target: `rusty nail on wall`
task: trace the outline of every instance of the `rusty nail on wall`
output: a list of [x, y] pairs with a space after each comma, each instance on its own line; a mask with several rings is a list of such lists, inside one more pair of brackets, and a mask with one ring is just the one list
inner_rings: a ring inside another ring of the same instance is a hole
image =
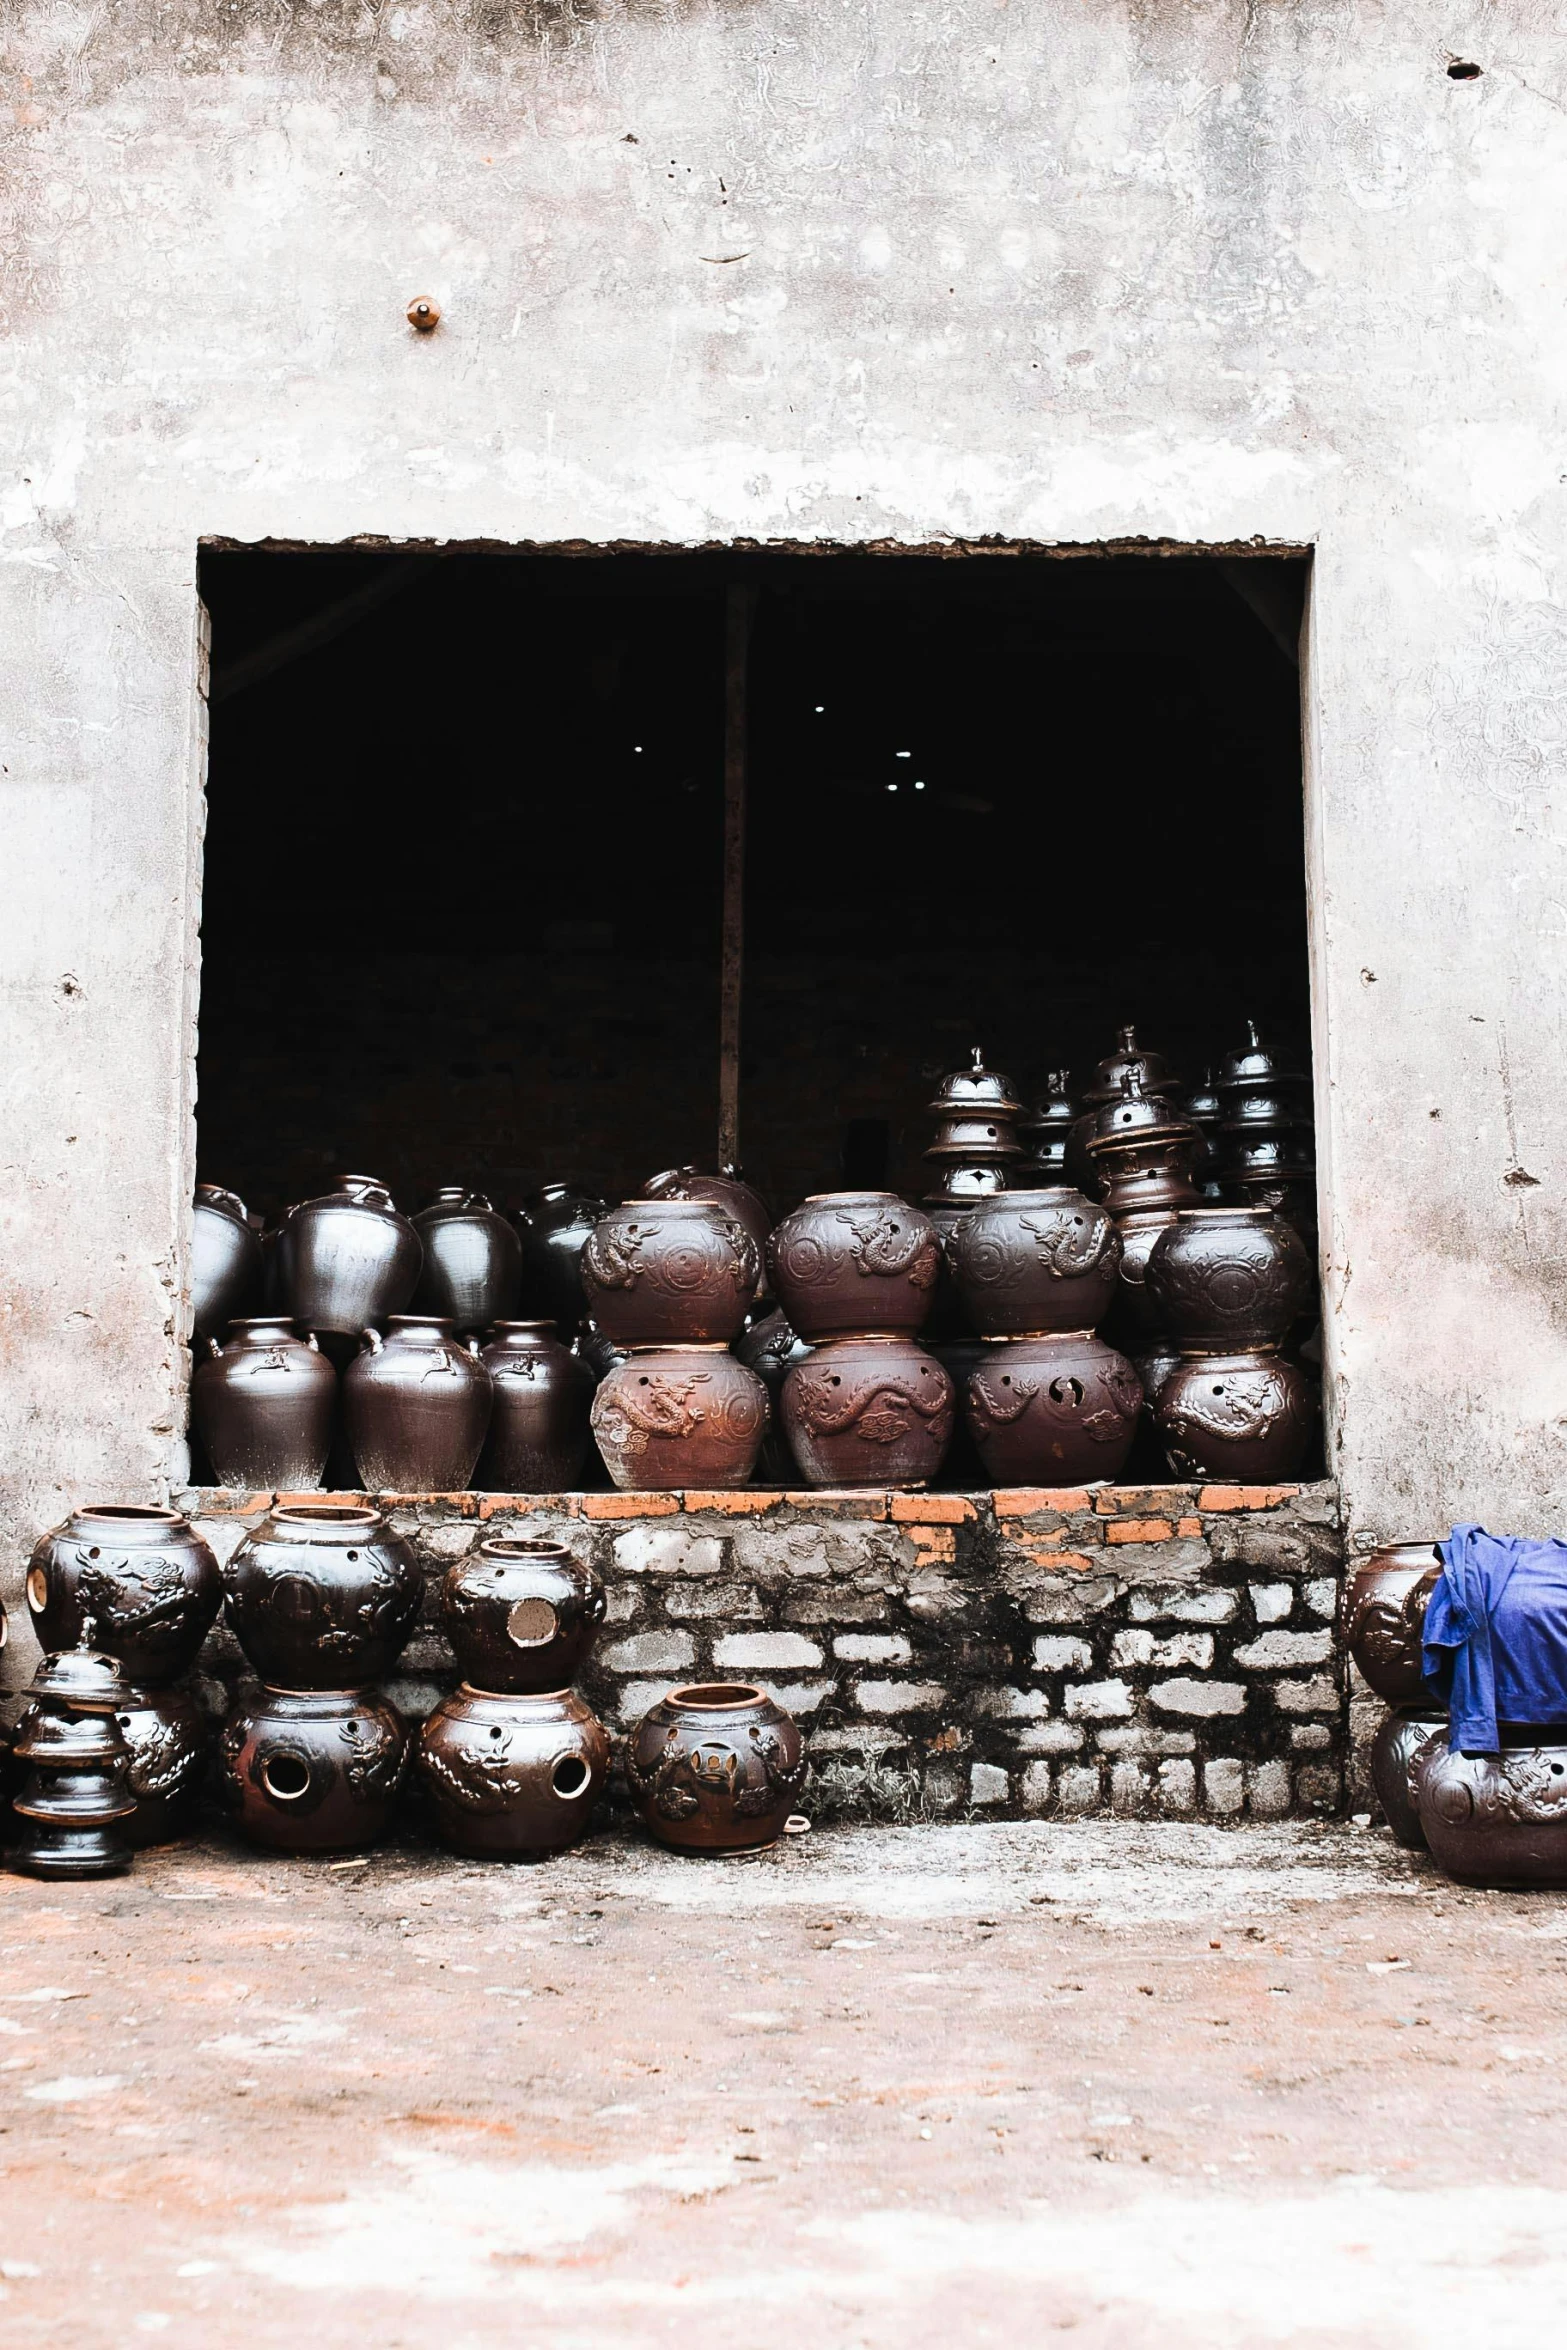
[[409, 305], [406, 313], [409, 323], [420, 333], [427, 334], [433, 331], [440, 322], [441, 312], [437, 303], [426, 297], [416, 297]]

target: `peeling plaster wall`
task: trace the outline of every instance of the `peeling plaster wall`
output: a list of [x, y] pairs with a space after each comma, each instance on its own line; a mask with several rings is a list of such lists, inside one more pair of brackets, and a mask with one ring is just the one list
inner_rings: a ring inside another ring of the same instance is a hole
[[[1260, 541], [1317, 550], [1305, 692], [1334, 1451], [1354, 1531], [1400, 1533], [1471, 1514], [1517, 1529], [1556, 1526], [1567, 1481], [1562, 1283], [1567, 892], [1558, 791], [1567, 651], [1567, 343], [1558, 237], [1567, 190], [1567, 40], [1551, 0], [966, 0], [507, 7], [113, 1], [7, 8], [0, 31], [0, 695], [7, 1099], [0, 1147], [1, 1471], [8, 1546], [86, 1491], [153, 1494], [182, 1463], [181, 1269], [190, 1176], [201, 774], [195, 555], [199, 538], [647, 541]], [[402, 319], [420, 292], [446, 313], [429, 340]]]

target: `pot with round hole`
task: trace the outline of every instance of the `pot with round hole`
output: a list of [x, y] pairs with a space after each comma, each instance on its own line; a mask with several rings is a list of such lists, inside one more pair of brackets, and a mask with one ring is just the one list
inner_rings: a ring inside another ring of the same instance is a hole
[[224, 1568], [222, 1578], [227, 1621], [252, 1668], [265, 1684], [295, 1690], [343, 1690], [386, 1678], [418, 1620], [425, 1580], [411, 1548], [369, 1503], [277, 1504], [241, 1542]]
[[541, 1858], [571, 1846], [587, 1833], [607, 1783], [611, 1757], [609, 1736], [583, 1700], [569, 1687], [527, 1695], [501, 1695], [465, 1683], [439, 1701], [421, 1729], [416, 1760], [421, 1779], [432, 1798], [439, 1835], [455, 1850], [477, 1858]]
[[961, 1301], [971, 1322], [985, 1338], [997, 1338], [1092, 1329], [1104, 1315], [1115, 1294], [1122, 1252], [1121, 1240], [1111, 1216], [1072, 1187], [1063, 1185], [1005, 1192], [978, 1203], [957, 1228], [948, 1244], [948, 1257]]
[[1429, 1739], [1447, 1731], [1448, 1714], [1427, 1704], [1389, 1709], [1375, 1735], [1370, 1753], [1369, 1776], [1386, 1821], [1398, 1843], [1408, 1849], [1425, 1849], [1426, 1837], [1420, 1822], [1414, 1779], [1414, 1762]]
[[561, 1493], [580, 1485], [591, 1443], [589, 1415], [596, 1380], [587, 1363], [558, 1340], [553, 1322], [506, 1320], [495, 1323], [492, 1339], [481, 1355], [493, 1383], [489, 1430], [475, 1480], [482, 1490], [510, 1493]]
[[1007, 1339], [987, 1345], [967, 1381], [966, 1418], [991, 1485], [1060, 1487], [1114, 1480], [1121, 1472], [1136, 1436], [1145, 1398], [1133, 1365], [1089, 1330]]
[[657, 1841], [688, 1854], [758, 1849], [779, 1839], [799, 1802], [805, 1775], [804, 1743], [792, 1718], [763, 1690], [747, 1684], [709, 1684], [673, 1689], [646, 1713], [626, 1744], [626, 1774], [635, 1809]]
[[445, 1186], [411, 1219], [423, 1248], [423, 1261], [411, 1301], [413, 1311], [451, 1321], [458, 1333], [481, 1333], [517, 1311], [522, 1286], [523, 1250], [517, 1231], [484, 1194], [458, 1186]]
[[1381, 1545], [1351, 1569], [1341, 1589], [1338, 1636], [1371, 1689], [1392, 1707], [1415, 1707], [1432, 1696], [1424, 1680], [1422, 1658], [1423, 1627], [1427, 1606], [1443, 1568], [1435, 1541], [1414, 1539]]
[[293, 1854], [359, 1850], [386, 1835], [410, 1750], [408, 1732], [394, 1708], [372, 1690], [295, 1690], [253, 1685], [241, 1691], [219, 1739], [219, 1794], [243, 1836], [258, 1845]]
[[574, 1337], [589, 1312], [581, 1275], [581, 1258], [595, 1223], [609, 1212], [607, 1200], [569, 1183], [551, 1182], [528, 1196], [516, 1216], [523, 1253], [523, 1302], [529, 1316], [553, 1318], [563, 1339]]
[[209, 1359], [197, 1365], [191, 1387], [192, 1418], [219, 1484], [226, 1489], [257, 1491], [307, 1491], [319, 1488], [330, 1449], [339, 1383], [334, 1365], [321, 1353], [313, 1332], [301, 1340], [287, 1319], [271, 1315], [234, 1320], [226, 1344], [208, 1338]]
[[812, 1487], [834, 1488], [923, 1486], [938, 1474], [946, 1457], [954, 1422], [954, 1385], [941, 1364], [909, 1335], [841, 1336], [814, 1348], [809, 1358], [786, 1374], [781, 1399], [783, 1426], [800, 1475]]
[[1069, 1092], [1070, 1072], [1064, 1069], [1049, 1073], [1046, 1093], [1033, 1112], [1018, 1123], [1017, 1133], [1026, 1155], [1016, 1171], [1021, 1184], [1051, 1185], [1066, 1182], [1065, 1163], [1070, 1134], [1082, 1111]]
[[16, 1729], [12, 1757], [25, 1776], [13, 1802], [17, 1839], [8, 1866], [24, 1874], [49, 1881], [122, 1874], [131, 1864], [131, 1846], [125, 1831], [135, 1805], [127, 1784], [128, 1754], [116, 1717], [126, 1694], [117, 1659], [80, 1647], [44, 1656], [32, 1679], [32, 1702]]
[[872, 1332], [913, 1336], [927, 1319], [942, 1262], [941, 1245], [929, 1217], [896, 1195], [885, 1191], [845, 1191], [809, 1197], [774, 1230], [767, 1247], [773, 1288], [792, 1326], [810, 1346], [835, 1337]]
[[582, 1256], [582, 1279], [594, 1321], [613, 1343], [627, 1347], [728, 1342], [739, 1335], [756, 1294], [761, 1270], [756, 1246], [747, 1229], [714, 1200], [661, 1198], [625, 1201], [596, 1224]]
[[128, 1840], [135, 1849], [177, 1841], [193, 1832], [212, 1744], [210, 1718], [188, 1685], [149, 1689], [129, 1685], [115, 1717], [129, 1753], [128, 1786], [137, 1807], [124, 1825]]
[[1444, 1873], [1459, 1883], [1490, 1889], [1567, 1886], [1567, 1724], [1531, 1725], [1499, 1723], [1499, 1748], [1494, 1754], [1453, 1751], [1444, 1724], [1416, 1751], [1411, 1767], [1420, 1827], [1432, 1856]]
[[1316, 1431], [1319, 1409], [1314, 1384], [1298, 1366], [1265, 1349], [1234, 1350], [1228, 1354], [1183, 1358], [1163, 1384], [1155, 1409], [1155, 1422], [1173, 1475], [1178, 1479], [1200, 1478], [1243, 1485], [1288, 1482], [1301, 1472]]
[[767, 1389], [760, 1378], [735, 1359], [726, 1344], [710, 1343], [635, 1349], [599, 1383], [592, 1405], [590, 1426], [615, 1487], [630, 1491], [718, 1490], [746, 1485], [752, 1475], [769, 1419]]
[[492, 1382], [486, 1362], [456, 1339], [449, 1319], [411, 1314], [391, 1315], [384, 1340], [372, 1326], [364, 1331], [364, 1350], [352, 1361], [343, 1377], [344, 1414], [349, 1445], [366, 1491], [450, 1492], [468, 1489], [485, 1441], [492, 1407]]
[[707, 1200], [720, 1206], [749, 1233], [758, 1251], [760, 1277], [763, 1255], [773, 1220], [761, 1195], [732, 1169], [714, 1175], [689, 1164], [654, 1175], [642, 1187], [641, 1197], [648, 1199], [676, 1199]]
[[441, 1585], [441, 1619], [464, 1682], [498, 1695], [536, 1695], [557, 1691], [577, 1680], [606, 1614], [604, 1585], [595, 1570], [556, 1541], [491, 1537], [449, 1569]]
[[114, 1503], [81, 1507], [39, 1540], [31, 1555], [24, 1589], [38, 1642], [47, 1652], [79, 1647], [102, 1650], [117, 1659], [127, 1679], [145, 1686], [163, 1686], [190, 1670], [223, 1600], [215, 1554], [188, 1519], [172, 1508]]
[[344, 1175], [332, 1193], [291, 1207], [283, 1218], [275, 1248], [276, 1273], [282, 1310], [302, 1327], [323, 1334], [357, 1339], [368, 1326], [379, 1325], [408, 1306], [419, 1277], [424, 1249], [416, 1229], [398, 1211], [386, 1186], [370, 1176]]
[[1218, 1353], [1283, 1343], [1311, 1291], [1311, 1267], [1304, 1248], [1292, 1227], [1267, 1207], [1204, 1206], [1179, 1210], [1173, 1222], [1160, 1233], [1148, 1257], [1144, 1283], [1163, 1325], [1185, 1353]]
[[261, 1240], [250, 1222], [244, 1202], [237, 1194], [219, 1185], [201, 1183], [195, 1190], [191, 1267], [193, 1342], [198, 1345], [211, 1335], [224, 1331], [233, 1318], [247, 1314], [259, 1299], [262, 1273]]

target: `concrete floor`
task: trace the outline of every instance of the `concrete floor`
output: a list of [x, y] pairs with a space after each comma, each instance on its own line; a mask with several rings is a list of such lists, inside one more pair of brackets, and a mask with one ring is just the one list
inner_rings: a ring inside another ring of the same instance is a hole
[[1567, 1900], [1458, 1893], [1380, 1833], [1340, 1826], [1216, 1829], [1097, 1824], [822, 1831], [752, 1859], [684, 1863], [614, 1834], [539, 1869], [463, 1865], [410, 1844], [338, 1867], [266, 1859], [213, 1843], [143, 1857], [130, 1879], [60, 1889], [0, 1878], [0, 2327], [15, 2350], [159, 2336], [169, 2344], [546, 2345], [601, 2350], [680, 2335], [840, 2346], [1014, 2343], [1021, 2325], [1084, 2350], [1217, 2350], [1268, 2342], [1426, 2350], [1441, 2335], [1492, 2350], [1551, 2339], [1567, 2295], [1563, 1980]]

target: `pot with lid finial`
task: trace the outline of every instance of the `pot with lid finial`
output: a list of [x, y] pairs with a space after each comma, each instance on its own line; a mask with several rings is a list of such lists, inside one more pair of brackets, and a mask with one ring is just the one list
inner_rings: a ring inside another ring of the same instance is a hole
[[1201, 1204], [1191, 1168], [1202, 1139], [1198, 1130], [1168, 1099], [1147, 1094], [1135, 1070], [1125, 1071], [1118, 1096], [1092, 1112], [1091, 1154], [1097, 1177], [1094, 1189], [1121, 1231], [1122, 1257], [1114, 1310], [1125, 1333], [1151, 1333], [1160, 1329], [1157, 1310], [1145, 1287], [1148, 1258], [1156, 1241], [1180, 1210]]
[[1070, 1130], [1064, 1164], [1065, 1178], [1094, 1196], [1096, 1176], [1090, 1145], [1095, 1110], [1119, 1099], [1125, 1079], [1132, 1077], [1145, 1095], [1174, 1102], [1180, 1093], [1182, 1080], [1162, 1053], [1139, 1046], [1134, 1025], [1125, 1024], [1118, 1031], [1115, 1050], [1099, 1061], [1081, 1098], [1085, 1106]]
[[1248, 1129], [1265, 1128], [1282, 1131], [1304, 1119], [1307, 1082], [1303, 1072], [1285, 1067], [1263, 1041], [1257, 1021], [1248, 1018], [1245, 1043], [1223, 1056], [1214, 1087], [1220, 1106], [1219, 1126], [1227, 1135]]
[[1025, 1157], [1017, 1173], [1025, 1181], [1063, 1182], [1066, 1153], [1070, 1132], [1081, 1111], [1069, 1092], [1070, 1072], [1064, 1069], [1049, 1073], [1046, 1093], [1032, 1114], [1020, 1120], [1017, 1132], [1024, 1146]]
[[985, 1067], [981, 1047], [972, 1048], [972, 1066], [945, 1075], [928, 1109], [941, 1121], [924, 1157], [947, 1171], [963, 1165], [993, 1166], [1022, 1154], [1015, 1127], [1022, 1108], [1007, 1077]]
[[934, 1115], [943, 1119], [977, 1113], [1008, 1119], [1016, 1119], [1022, 1108], [1007, 1077], [986, 1067], [981, 1047], [971, 1047], [971, 1066], [944, 1075], [935, 1097], [927, 1106]]

